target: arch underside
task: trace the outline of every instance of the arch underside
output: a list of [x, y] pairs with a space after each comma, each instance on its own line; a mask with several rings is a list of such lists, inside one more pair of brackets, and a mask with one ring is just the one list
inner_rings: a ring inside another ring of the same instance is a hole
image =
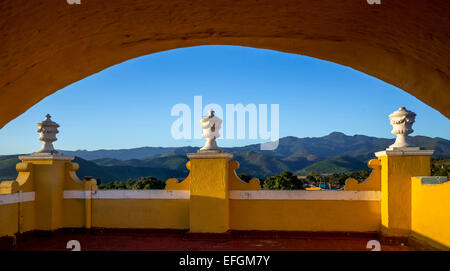
[[329, 0], [314, 1], [254, 0], [233, 1], [135, 0], [96, 1], [81, 0], [81, 5], [68, 5], [65, 0], [2, 0], [0, 7], [0, 128], [47, 96], [68, 85], [109, 67], [127, 60], [152, 53], [178, 48], [201, 45], [236, 45], [270, 49], [309, 56], [345, 65], [378, 78], [402, 89], [439, 111], [450, 118], [450, 33], [450, 4], [449, 0], [382, 1], [381, 5], [369, 5], [366, 0], [341, 1]]

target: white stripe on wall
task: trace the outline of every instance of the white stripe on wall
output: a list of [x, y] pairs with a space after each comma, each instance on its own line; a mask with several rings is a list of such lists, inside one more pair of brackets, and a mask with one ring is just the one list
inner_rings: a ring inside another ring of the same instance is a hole
[[[98, 190], [92, 194], [92, 199], [190, 199], [190, 192], [187, 190]], [[64, 191], [64, 199], [77, 199], [88, 198], [90, 195], [90, 191], [66, 190], [68, 191]]]
[[[230, 193], [230, 199], [251, 200], [350, 200], [373, 201], [381, 201], [381, 191], [316, 191], [294, 190], [232, 190]], [[187, 190], [98, 190], [92, 194], [92, 199], [190, 199], [190, 192]], [[64, 192], [64, 199], [79, 199], [88, 198], [90, 195], [90, 191], [72, 190], [68, 190]]]
[[[350, 200], [377, 201], [381, 200], [381, 191], [315, 191], [293, 190], [262, 190], [256, 191], [232, 190], [230, 193], [230, 199], [251, 200]], [[190, 192], [186, 190], [101, 190], [97, 190], [92, 196], [93, 199], [190, 199]], [[91, 191], [72, 190], [68, 190], [64, 192], [64, 199], [84, 199], [90, 196]], [[0, 194], [0, 205], [19, 203], [19, 193], [11, 194]], [[22, 202], [35, 201], [35, 192], [24, 192], [22, 195]]]
[[[35, 192], [24, 192], [19, 195], [21, 193], [5, 194], [0, 194], [0, 205], [12, 204], [20, 202], [25, 202], [34, 201], [35, 199]], [[21, 200], [20, 198], [21, 196]]]
[[381, 191], [316, 191], [294, 190], [260, 190], [250, 191], [238, 190], [234, 190], [230, 192], [230, 199], [249, 200], [350, 200], [373, 201], [381, 201]]
[[65, 192], [64, 190], [63, 197], [65, 199], [81, 199], [88, 198], [90, 197], [91, 191], [77, 190], [66, 190]]

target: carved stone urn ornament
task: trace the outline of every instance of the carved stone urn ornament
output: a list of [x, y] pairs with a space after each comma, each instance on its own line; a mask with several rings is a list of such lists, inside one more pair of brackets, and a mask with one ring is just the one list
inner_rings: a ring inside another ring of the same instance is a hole
[[222, 120], [214, 115], [214, 110], [210, 108], [208, 116], [201, 119], [201, 127], [203, 131], [202, 138], [206, 138], [206, 142], [205, 146], [201, 148], [198, 152], [200, 153], [205, 152], [222, 152], [220, 148], [217, 146], [216, 139], [220, 137], [219, 130], [221, 129], [222, 125]]
[[397, 111], [394, 112], [389, 115], [390, 123], [393, 127], [391, 133], [397, 136], [395, 143], [389, 146], [389, 149], [400, 148], [414, 147], [416, 146], [408, 141], [408, 135], [413, 132], [412, 126], [415, 121], [416, 114], [413, 112], [408, 110], [404, 107], [400, 107]]
[[412, 125], [415, 121], [416, 114], [413, 112], [408, 110], [404, 107], [400, 107], [397, 111], [394, 112], [389, 115], [390, 123], [393, 127], [391, 133], [397, 136], [394, 144], [390, 145], [386, 150], [375, 152], [375, 157], [392, 156], [403, 156], [432, 155], [434, 152], [434, 150], [424, 150], [408, 141], [408, 135], [413, 133]]
[[38, 123], [37, 125], [39, 129], [36, 131], [40, 133], [40, 135], [38, 139], [43, 142], [41, 149], [40, 149], [34, 154], [39, 154], [41, 153], [46, 154], [50, 154], [54, 155], [59, 153], [54, 149], [54, 147], [52, 143], [57, 140], [56, 135], [58, 133], [59, 133], [58, 129], [59, 125], [51, 120], [51, 117], [48, 113], [45, 120]]
[[21, 161], [28, 160], [65, 160], [70, 161], [75, 158], [72, 156], [66, 156], [59, 152], [55, 150], [53, 144], [57, 139], [55, 134], [59, 133], [58, 129], [59, 125], [51, 120], [51, 117], [48, 113], [45, 120], [37, 123], [38, 130], [36, 131], [41, 134], [38, 139], [43, 142], [42, 147], [37, 151], [29, 155], [18, 156]]

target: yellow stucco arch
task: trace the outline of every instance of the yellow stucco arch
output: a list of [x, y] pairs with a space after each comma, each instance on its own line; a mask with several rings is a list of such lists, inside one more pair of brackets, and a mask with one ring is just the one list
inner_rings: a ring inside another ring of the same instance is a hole
[[401, 88], [439, 111], [445, 116], [450, 117], [449, 87], [450, 83], [450, 43], [448, 31], [450, 27], [450, 1], [441, 0], [381, 1], [380, 5], [369, 5], [366, 0], [337, 1], [333, 0], [268, 0], [218, 1], [204, 0], [191, 1], [179, 0], [137, 0], [133, 1], [125, 0], [106, 1], [82, 0], [80, 5], [69, 5], [66, 0], [1, 0], [0, 8], [0, 128], [47, 96], [68, 85], [111, 66], [133, 58], [161, 51], [189, 46], [219, 44], [224, 45], [237, 45], [269, 49], [311, 56], [348, 66], [373, 76]]

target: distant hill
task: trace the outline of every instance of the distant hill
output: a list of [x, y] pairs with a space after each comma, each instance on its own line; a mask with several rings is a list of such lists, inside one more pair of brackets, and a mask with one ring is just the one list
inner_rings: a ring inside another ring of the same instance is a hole
[[[86, 176], [91, 176], [100, 180], [102, 183], [106, 183], [117, 180], [126, 180], [129, 178], [136, 179], [140, 177], [152, 176], [165, 181], [169, 178], [175, 178], [184, 179], [188, 173], [187, 169], [183, 170], [176, 170], [165, 168], [142, 167], [130, 166], [102, 166], [90, 161], [85, 160], [76, 156], [74, 161], [80, 165], [77, 175], [82, 179]], [[11, 180], [16, 179], [18, 173], [15, 168], [16, 164], [21, 161], [16, 157], [19, 155], [9, 156], [0, 156], [0, 180]]]
[[240, 168], [238, 169], [238, 173], [246, 173], [252, 176], [256, 177], [261, 178], [278, 174], [283, 171], [290, 171], [293, 169], [276, 157], [270, 156], [263, 153], [256, 152], [252, 151], [241, 153], [235, 153], [233, 159], [238, 161], [240, 164]]
[[[251, 151], [243, 153], [235, 153], [233, 159], [236, 160], [240, 163], [239, 173], [246, 173], [256, 177], [260, 177], [260, 178], [273, 175], [285, 170], [289, 170], [292, 171], [295, 167], [293, 163], [285, 162], [275, 157], [269, 156], [265, 154]], [[132, 159], [124, 161], [118, 160], [119, 159], [105, 158], [91, 161], [102, 166], [112, 167], [123, 166], [147, 167], [172, 169], [174, 170], [183, 171], [187, 177], [188, 171], [185, 166], [185, 165], [188, 160], [187, 156], [175, 155], [171, 156], [167, 156], [154, 158], [150, 158], [141, 160], [137, 159]]]
[[173, 147], [142, 147], [140, 148], [125, 149], [113, 150], [97, 150], [93, 151], [81, 150], [74, 151], [58, 150], [62, 153], [69, 156], [77, 156], [82, 158], [86, 160], [95, 160], [105, 158], [111, 158], [120, 160], [141, 159], [153, 158], [155, 157], [177, 155], [184, 155], [190, 152], [194, 152], [199, 148], [193, 147], [181, 147], [177, 148]]
[[186, 155], [174, 155], [172, 156], [166, 156], [154, 158], [150, 158], [139, 160], [141, 159], [132, 159], [124, 161], [112, 158], [105, 158], [93, 160], [91, 161], [97, 164], [103, 166], [124, 166], [145, 167], [162, 168], [166, 168], [174, 170], [178, 170], [184, 168], [187, 173], [187, 168], [184, 167], [188, 159]]
[[[285, 161], [304, 159], [308, 161], [317, 161], [341, 155], [351, 156], [363, 161], [374, 158], [374, 152], [382, 150], [393, 144], [394, 139], [380, 138], [359, 135], [349, 136], [339, 132], [333, 132], [326, 136], [320, 137], [313, 137], [299, 138], [291, 136], [280, 139], [278, 148], [273, 151], [260, 151], [260, 144], [255, 144], [246, 146], [229, 148], [223, 148], [224, 151], [232, 153], [245, 153], [251, 151], [265, 154], [283, 159]], [[111, 158], [124, 161], [134, 159], [145, 160], [143, 159], [177, 155], [184, 156], [188, 153], [196, 152], [199, 148], [188, 146], [179, 148], [171, 147], [146, 147], [129, 149], [111, 150], [101, 150], [89, 151], [85, 150], [71, 151], [60, 150], [66, 155], [77, 156], [87, 160], [95, 160], [105, 158]], [[435, 150], [434, 157], [450, 157], [450, 141], [442, 138], [433, 138], [422, 136], [412, 136], [411, 142], [423, 148]]]
[[[367, 161], [375, 157], [374, 152], [382, 150], [394, 142], [394, 139], [380, 138], [359, 135], [349, 136], [338, 132], [334, 132], [326, 136], [301, 138], [289, 136], [280, 139], [278, 148], [273, 151], [261, 151], [259, 144], [230, 148], [223, 148], [223, 151], [233, 153], [234, 157], [240, 164], [238, 173], [246, 173], [259, 178], [276, 175], [283, 171], [290, 171], [300, 175], [305, 175], [312, 171], [320, 173], [340, 173], [367, 169]], [[77, 157], [74, 161], [80, 164], [80, 169], [77, 173], [79, 177], [90, 176], [101, 179], [103, 183], [115, 180], [125, 180], [129, 178], [152, 176], [164, 180], [168, 178], [183, 178], [187, 176], [188, 172], [185, 165], [188, 160], [185, 153], [192, 153], [197, 151], [198, 147], [187, 146], [178, 148], [172, 147], [146, 147], [130, 149], [88, 151], [84, 150], [72, 151], [60, 151], [64, 154]], [[422, 136], [413, 136], [410, 140], [419, 147], [435, 150], [434, 157], [450, 157], [450, 141], [442, 138], [433, 138]], [[14, 179], [17, 175], [15, 164], [19, 161], [16, 154], [7, 156], [0, 156], [0, 179]]]
[[16, 179], [17, 175], [16, 166], [16, 164], [21, 161], [17, 158], [19, 156], [17, 155], [7, 155], [3, 156], [0, 156], [0, 181], [3, 180], [12, 180]]
[[347, 156], [337, 156], [335, 157], [326, 159], [315, 163], [302, 169], [295, 172], [296, 175], [307, 175], [311, 172], [316, 172], [320, 174], [327, 173], [338, 173], [338, 174], [342, 173], [353, 172], [363, 170], [369, 170], [367, 163], [364, 163], [354, 158]]
[[167, 168], [160, 167], [119, 165], [113, 166], [102, 166], [95, 163], [91, 161], [88, 161], [78, 157], [73, 161], [80, 164], [80, 169], [76, 172], [79, 177], [90, 176], [101, 179], [101, 183], [105, 183], [117, 180], [126, 180], [129, 178], [135, 179], [141, 177], [151, 176], [165, 181], [169, 178], [173, 178], [184, 179], [188, 173], [187, 169], [183, 170], [178, 170]]

